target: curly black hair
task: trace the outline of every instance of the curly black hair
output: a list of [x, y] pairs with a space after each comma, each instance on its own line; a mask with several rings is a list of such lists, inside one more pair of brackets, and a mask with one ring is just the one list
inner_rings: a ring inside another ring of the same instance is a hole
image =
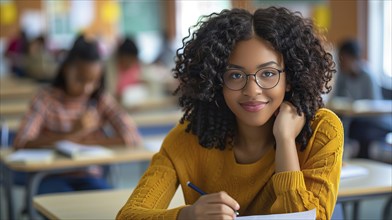
[[[185, 113], [179, 123], [189, 122], [186, 131], [197, 135], [200, 143], [203, 147], [225, 149], [227, 142], [232, 146], [237, 127], [235, 117], [226, 104], [222, 93], [223, 83], [222, 76], [227, 67], [229, 57], [237, 42], [249, 39], [255, 35], [271, 43], [275, 50], [281, 53], [284, 59], [285, 69], [287, 82], [290, 86], [290, 91], [285, 94], [285, 100], [290, 101], [296, 108], [299, 115], [304, 114], [306, 119], [305, 125], [295, 141], [301, 146], [301, 150], [305, 149], [308, 140], [312, 134], [310, 123], [318, 109], [323, 106], [321, 94], [329, 93], [331, 88], [328, 84], [336, 70], [331, 54], [324, 49], [322, 37], [315, 31], [312, 21], [304, 18], [297, 12], [292, 12], [285, 8], [270, 7], [263, 9], [258, 9], [253, 14], [243, 9], [224, 10], [219, 13], [213, 13], [204, 17], [194, 26], [189, 29], [189, 35], [183, 39], [183, 46], [177, 50], [176, 65], [174, 69], [174, 77], [178, 79], [180, 83], [174, 94], [179, 95], [179, 104]], [[191, 28], [198, 29], [190, 34]]]

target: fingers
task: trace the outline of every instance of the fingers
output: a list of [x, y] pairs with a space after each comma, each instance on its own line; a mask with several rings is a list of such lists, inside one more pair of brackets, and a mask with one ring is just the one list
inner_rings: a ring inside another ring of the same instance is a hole
[[287, 101], [284, 101], [280, 106], [280, 111], [288, 112], [297, 114], [295, 106], [291, 103]]
[[[285, 101], [280, 105], [278, 114], [276, 117], [274, 124], [273, 132], [276, 139], [295, 139], [299, 134], [303, 127], [305, 123], [305, 116], [304, 114], [298, 115], [296, 107], [291, 103], [286, 101]], [[291, 126], [286, 126], [289, 125]]]
[[193, 206], [193, 212], [192, 216], [196, 219], [233, 219], [236, 217], [235, 210], [238, 210], [240, 207], [238, 203], [231, 197], [225, 192], [218, 192], [220, 193], [215, 193], [202, 196]]
[[239, 210], [240, 208], [239, 204], [231, 197], [225, 192], [224, 191], [220, 191], [222, 192], [211, 194], [210, 193], [211, 197], [210, 203], [222, 203], [231, 208], [231, 211], [235, 210]]
[[224, 204], [214, 204], [210, 205], [206, 213], [208, 215], [210, 215], [218, 218], [220, 216], [224, 218], [222, 219], [231, 219], [236, 217], [234, 210], [228, 206]]

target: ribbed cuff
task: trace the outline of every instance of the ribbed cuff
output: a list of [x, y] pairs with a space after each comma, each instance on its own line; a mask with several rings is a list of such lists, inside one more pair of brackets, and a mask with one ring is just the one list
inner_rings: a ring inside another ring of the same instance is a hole
[[282, 194], [288, 191], [296, 190], [300, 188], [306, 188], [303, 173], [300, 171], [289, 171], [285, 172], [281, 172], [274, 175], [273, 175], [272, 179], [273, 185], [276, 195]]

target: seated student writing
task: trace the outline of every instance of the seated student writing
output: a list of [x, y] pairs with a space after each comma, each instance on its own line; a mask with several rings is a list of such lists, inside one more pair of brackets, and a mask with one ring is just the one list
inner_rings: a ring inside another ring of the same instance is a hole
[[[286, 213], [317, 209], [317, 219], [330, 219], [336, 202], [342, 161], [343, 130], [341, 122], [334, 113], [322, 107], [321, 94], [330, 91], [328, 84], [335, 70], [331, 54], [325, 51], [323, 43], [314, 30], [312, 22], [284, 8], [271, 7], [257, 10], [253, 14], [243, 9], [224, 10], [206, 17], [195, 26], [199, 28], [184, 41], [184, 45], [177, 53], [175, 76], [180, 82], [177, 92], [180, 105], [185, 113], [179, 124], [167, 136], [160, 151], [154, 156], [150, 166], [126, 203], [117, 215], [117, 219], [234, 219], [236, 209], [240, 215]], [[167, 208], [179, 184], [182, 188], [187, 205], [172, 209]], [[202, 196], [186, 185], [188, 180], [208, 194]]]
[[[14, 148], [34, 148], [47, 147], [61, 140], [68, 140], [83, 144], [116, 145], [136, 146], [140, 139], [136, 126], [111, 96], [105, 92], [104, 81], [104, 70], [96, 42], [80, 36], [75, 42], [72, 48], [63, 62], [51, 86], [41, 89], [31, 102], [30, 107], [23, 119], [14, 141]], [[73, 175], [66, 178], [61, 177], [44, 180], [40, 186], [38, 192], [43, 193], [84, 189], [92, 189], [107, 188], [106, 183], [92, 174], [84, 173], [87, 175]], [[115, 134], [108, 136], [103, 132], [102, 127], [108, 123], [112, 126]]]

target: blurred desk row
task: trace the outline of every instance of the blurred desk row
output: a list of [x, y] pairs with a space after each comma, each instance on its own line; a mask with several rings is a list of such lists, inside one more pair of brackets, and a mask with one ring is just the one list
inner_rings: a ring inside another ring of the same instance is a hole
[[[21, 119], [28, 109], [30, 100], [37, 91], [40, 85], [33, 81], [25, 79], [5, 78], [0, 78], [0, 109], [1, 123], [6, 123], [9, 130], [13, 131], [17, 130]], [[172, 96], [168, 96], [164, 97], [159, 97], [148, 99], [144, 101], [124, 108], [131, 116], [139, 126], [144, 126], [165, 125], [169, 124], [173, 125], [177, 123], [181, 117], [181, 112], [177, 106], [176, 108], [176, 98]]]
[[348, 99], [344, 98], [336, 98], [326, 106], [337, 114], [337, 115], [347, 117], [365, 117], [378, 116], [383, 115], [392, 114], [392, 100], [360, 100], [352, 101]]
[[[183, 113], [178, 109], [173, 108], [171, 109], [159, 109], [148, 111], [143, 111], [132, 113], [130, 115], [139, 127], [153, 126], [166, 125], [173, 125], [179, 122], [180, 118], [181, 118]], [[22, 115], [19, 115], [19, 117], [8, 117], [1, 113], [0, 115], [5, 118], [9, 130], [14, 131], [18, 129], [21, 119]], [[7, 110], [8, 107], [4, 106], [0, 106], [2, 110]]]
[[[12, 149], [6, 149], [0, 150], [0, 156], [2, 180], [5, 189], [8, 206], [9, 219], [15, 219], [15, 214], [13, 196], [12, 192], [13, 186], [13, 178], [12, 172], [18, 171], [28, 173], [29, 177], [28, 183], [25, 185], [26, 195], [26, 206], [30, 219], [36, 219], [36, 213], [32, 205], [33, 198], [36, 194], [40, 183], [44, 177], [53, 174], [59, 174], [79, 170], [92, 165], [107, 165], [123, 163], [145, 162], [149, 162], [156, 151], [150, 150], [142, 146], [132, 149], [119, 146], [115, 146], [110, 148], [112, 150], [113, 154], [103, 157], [96, 157], [85, 159], [72, 159], [59, 154], [56, 154], [54, 159], [50, 161], [46, 161], [30, 163], [13, 162], [8, 160], [8, 156], [12, 153]], [[144, 141], [147, 142], [161, 143], [164, 137], [165, 136], [155, 136], [153, 137], [145, 138]]]
[[11, 77], [2, 77], [0, 80], [0, 98], [2, 105], [6, 103], [21, 102], [28, 102], [31, 98], [37, 91], [40, 85], [32, 80], [26, 79], [22, 79]]

